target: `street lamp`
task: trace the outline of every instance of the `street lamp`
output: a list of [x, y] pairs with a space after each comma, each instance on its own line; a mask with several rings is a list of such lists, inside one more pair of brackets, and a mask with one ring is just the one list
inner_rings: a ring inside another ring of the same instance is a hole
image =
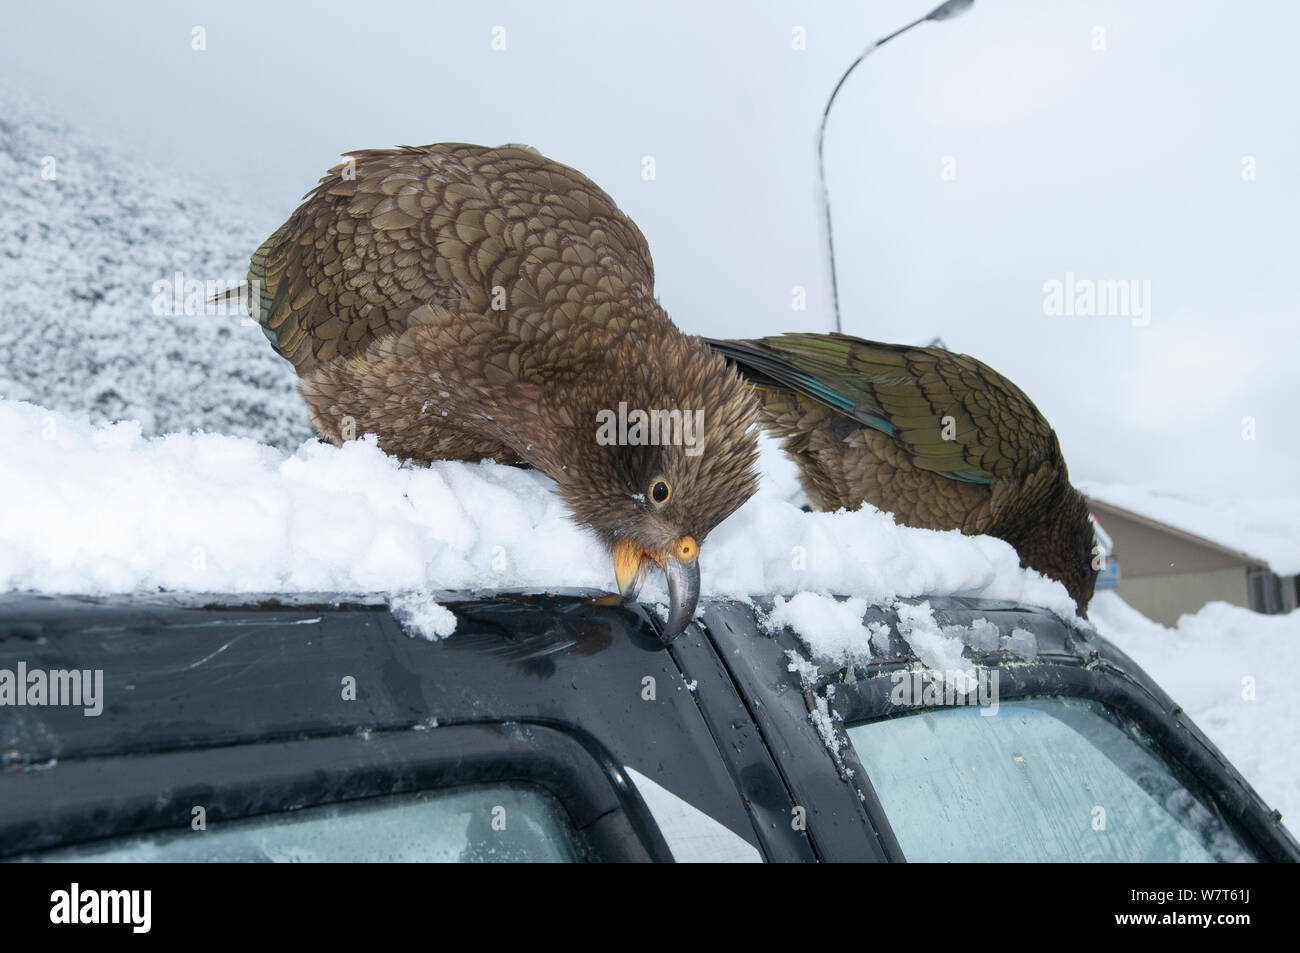
[[938, 22], [952, 18], [969, 9], [975, 0], [948, 0], [928, 14], [876, 41], [865, 49], [852, 63], [838, 81], [827, 102], [822, 118], [818, 136], [818, 151], [819, 173], [823, 196], [831, 273], [836, 332], [842, 331], [839, 304], [829, 197], [824, 170], [824, 138], [828, 116], [836, 96], [849, 76], [865, 57], [889, 41], [926, 21]]

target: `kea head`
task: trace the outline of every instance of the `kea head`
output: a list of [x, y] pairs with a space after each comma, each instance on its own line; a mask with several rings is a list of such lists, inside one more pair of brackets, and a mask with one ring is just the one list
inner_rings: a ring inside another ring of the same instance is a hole
[[693, 618], [700, 592], [699, 555], [709, 533], [751, 496], [757, 487], [757, 402], [736, 371], [699, 339], [675, 333], [629, 355], [611, 354], [609, 379], [590, 373], [565, 397], [574, 419], [568, 462], [558, 478], [561, 493], [577, 519], [594, 530], [611, 551], [618, 589], [625, 599], [634, 599], [652, 566], [664, 572], [670, 599], [669, 615], [661, 636], [666, 643], [681, 633]]
[[1072, 568], [1062, 573], [1062, 580], [1075, 604], [1080, 617], [1087, 618], [1087, 607], [1094, 593], [1099, 571], [1095, 566], [1094, 550], [1095, 542], [1095, 531], [1087, 512], [1086, 502], [1080, 497], [1083, 510], [1083, 518], [1074, 520], [1066, 545], [1072, 554]]
[[1039, 572], [1062, 583], [1075, 603], [1079, 616], [1087, 618], [1087, 607], [1093, 595], [1098, 574], [1094, 564], [1095, 533], [1086, 499], [1062, 477], [1063, 490], [1048, 509], [1048, 517], [1027, 524], [1022, 534], [1008, 533], [1006, 539], [1015, 547], [1021, 558], [1021, 565]]

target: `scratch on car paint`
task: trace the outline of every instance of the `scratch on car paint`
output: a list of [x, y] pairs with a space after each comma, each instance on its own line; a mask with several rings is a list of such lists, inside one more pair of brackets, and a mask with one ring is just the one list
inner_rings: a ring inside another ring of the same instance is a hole
[[251, 626], [262, 627], [290, 624], [317, 624], [323, 621], [323, 617], [294, 620], [283, 620], [274, 618], [264, 619], [215, 620], [197, 623], [184, 623], [167, 625], [168, 629], [193, 628], [231, 627]]
[[196, 669], [223, 652], [246, 635], [251, 633], [246, 633], [227, 642], [208, 655], [185, 667], [185, 671]]

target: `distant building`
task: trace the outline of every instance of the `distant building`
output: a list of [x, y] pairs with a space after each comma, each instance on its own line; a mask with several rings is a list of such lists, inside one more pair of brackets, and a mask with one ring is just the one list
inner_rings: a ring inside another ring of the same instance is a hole
[[1264, 613], [1290, 612], [1300, 601], [1300, 575], [1276, 575], [1264, 559], [1089, 495], [1090, 508], [1111, 542], [1108, 588], [1115, 588], [1128, 604], [1156, 622], [1173, 627], [1182, 614], [1196, 612], [1209, 601], [1223, 601]]

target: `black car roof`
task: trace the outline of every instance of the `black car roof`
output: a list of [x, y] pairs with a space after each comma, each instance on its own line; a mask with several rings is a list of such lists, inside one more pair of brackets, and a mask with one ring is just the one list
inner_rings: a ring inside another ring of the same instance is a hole
[[[824, 770], [829, 755], [807, 720], [808, 693], [832, 684], [858, 683], [834, 694], [850, 718], [891, 715], [872, 686], [887, 672], [917, 663], [905, 641], [896, 638], [847, 670], [831, 662], [821, 665], [817, 685], [809, 686], [788, 665], [787, 653], [809, 654], [792, 631], [762, 632], [754, 620], [772, 601], [704, 600], [700, 621], [664, 651], [653, 609], [611, 602], [603, 592], [567, 590], [547, 593], [449, 591], [429, 594], [458, 618], [455, 634], [435, 642], [411, 635], [392, 614], [385, 595], [168, 593], [95, 597], [12, 593], [0, 597], [0, 669], [99, 669], [104, 671], [104, 717], [86, 717], [78, 707], [7, 707], [0, 722], [0, 771], [38, 772], [65, 762], [344, 736], [388, 738], [435, 727], [513, 724], [562, 733], [626, 785], [625, 766], [648, 777], [773, 856], [860, 859], [862, 848], [850, 846], [864, 810], [880, 833], [876, 851], [882, 860], [898, 852], [864, 776], [855, 791], [843, 782], [853, 773]], [[968, 627], [977, 619], [1033, 634], [1037, 655], [1031, 662], [1002, 647], [977, 659], [1015, 672], [1007, 689], [1109, 692], [1167, 728], [1202, 767], [1228, 776], [1216, 792], [1260, 830], [1268, 826], [1262, 802], [1178, 708], [1128, 657], [1089, 628], [1013, 603], [961, 598], [927, 599], [938, 624]], [[773, 839], [769, 831], [787, 827], [792, 799], [822, 814], [820, 846], [802, 835]], [[868, 608], [865, 622], [898, 623], [896, 609]], [[341, 699], [340, 683], [353, 678], [356, 700]], [[645, 699], [647, 680], [653, 684], [654, 704]], [[14, 837], [0, 817], [0, 834]]]

